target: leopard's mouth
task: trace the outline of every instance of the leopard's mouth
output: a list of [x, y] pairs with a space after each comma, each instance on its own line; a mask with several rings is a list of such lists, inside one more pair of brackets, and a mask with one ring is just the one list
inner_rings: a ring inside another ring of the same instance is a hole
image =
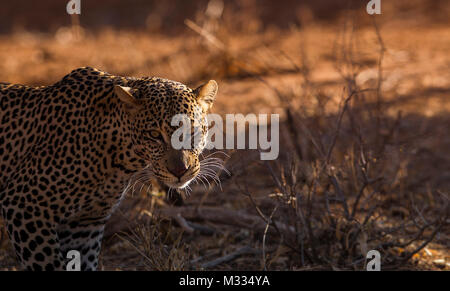
[[191, 184], [190, 183], [194, 181], [197, 176], [199, 172], [198, 170], [194, 170], [186, 173], [186, 174], [179, 178], [175, 176], [168, 172], [163, 175], [157, 175], [159, 176], [159, 180], [165, 184], [167, 186], [172, 188], [183, 189], [184, 189]]
[[167, 185], [168, 186], [173, 188], [182, 189], [186, 188], [194, 179], [195, 178], [193, 178], [183, 182], [182, 181], [178, 182], [170, 182], [166, 183]]

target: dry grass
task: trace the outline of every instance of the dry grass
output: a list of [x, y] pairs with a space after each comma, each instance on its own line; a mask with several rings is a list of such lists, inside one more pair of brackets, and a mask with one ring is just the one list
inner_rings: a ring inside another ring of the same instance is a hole
[[[261, 162], [257, 151], [230, 151], [226, 161], [231, 177], [221, 173], [222, 188], [195, 186], [191, 197], [180, 207], [171, 205], [167, 200], [142, 194], [127, 198], [108, 226], [101, 263], [104, 270], [330, 270], [364, 270], [366, 252], [375, 248], [382, 253], [382, 269], [450, 269], [449, 210], [450, 169], [448, 151], [450, 144], [448, 133], [450, 122], [449, 27], [418, 28], [414, 36], [408, 35], [408, 25], [397, 25], [395, 29], [373, 26], [358, 28], [350, 19], [341, 25], [317, 26], [247, 35], [228, 30], [225, 25], [207, 36], [200, 27], [190, 25], [183, 36], [169, 37], [138, 32], [106, 30], [98, 33], [83, 31], [79, 39], [74, 39], [69, 29], [52, 36], [40, 36], [24, 33], [3, 37], [0, 43], [0, 55], [5, 61], [0, 64], [0, 80], [31, 84], [50, 84], [75, 67], [89, 65], [123, 75], [157, 75], [185, 82], [193, 87], [206, 79], [217, 79], [221, 87], [215, 113], [277, 112], [281, 115], [281, 155], [277, 161]], [[15, 269], [15, 261], [3, 234], [0, 238], [0, 269]]]

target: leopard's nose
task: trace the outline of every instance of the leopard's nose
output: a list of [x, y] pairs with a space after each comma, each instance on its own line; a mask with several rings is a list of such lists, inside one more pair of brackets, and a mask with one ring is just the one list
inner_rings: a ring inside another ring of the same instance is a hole
[[175, 177], [180, 178], [187, 172], [190, 166], [188, 160], [188, 154], [184, 151], [170, 150], [168, 154], [168, 157], [166, 166], [168, 171], [175, 176]]
[[183, 163], [172, 168], [173, 167], [169, 168], [168, 167], [168, 171], [175, 176], [175, 177], [180, 178], [188, 171], [189, 167], [186, 167]]

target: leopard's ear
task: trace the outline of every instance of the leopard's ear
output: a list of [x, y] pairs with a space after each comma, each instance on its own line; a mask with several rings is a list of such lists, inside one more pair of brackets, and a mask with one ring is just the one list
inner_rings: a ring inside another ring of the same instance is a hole
[[114, 91], [120, 100], [126, 105], [128, 109], [133, 109], [139, 106], [139, 102], [134, 95], [137, 93], [136, 90], [129, 87], [125, 87], [118, 85], [114, 86]]
[[194, 93], [197, 98], [197, 100], [204, 110], [204, 111], [208, 111], [212, 106], [218, 91], [218, 85], [216, 81], [212, 80], [210, 80], [210, 81], [202, 85], [196, 89], [195, 88]]

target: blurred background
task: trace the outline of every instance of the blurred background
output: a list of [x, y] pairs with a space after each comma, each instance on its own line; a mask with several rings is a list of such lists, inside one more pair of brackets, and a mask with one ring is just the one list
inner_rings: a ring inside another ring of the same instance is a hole
[[[211, 0], [194, 0], [190, 1], [176, 0], [170, 0], [165, 2], [154, 0], [134, 0], [126, 1], [116, 0], [100, 1], [84, 0], [82, 4], [82, 23], [84, 27], [97, 30], [107, 27], [118, 29], [135, 29], [167, 34], [180, 34], [185, 30], [184, 20], [188, 18], [200, 20], [204, 15]], [[342, 17], [343, 12], [349, 9], [359, 10], [361, 18], [365, 18], [363, 8], [370, 1], [356, 0], [346, 0], [342, 1], [322, 0], [313, 1], [301, 0], [283, 0], [275, 2], [268, 0], [229, 0], [223, 1], [226, 5], [220, 4], [223, 8], [223, 20], [235, 29], [256, 32], [271, 28], [285, 29], [295, 25], [301, 25], [307, 12], [309, 20], [331, 23]], [[43, 0], [38, 3], [31, 3], [25, 0], [18, 0], [11, 4], [4, 3], [0, 12], [0, 32], [9, 33], [20, 30], [54, 33], [62, 26], [66, 26], [71, 24], [70, 20], [65, 13], [65, 7], [68, 1], [59, 1]], [[430, 23], [447, 23], [449, 12], [448, 2], [444, 0], [433, 0], [427, 1], [419, 0], [382, 1], [383, 11], [383, 18], [391, 20], [395, 18], [403, 20], [409, 19], [413, 21], [426, 20]]]
[[[192, 196], [183, 202], [165, 198], [164, 188], [155, 184], [153, 190], [136, 194], [126, 200], [108, 225], [100, 268], [109, 270], [365, 270], [367, 250], [376, 249], [382, 253], [382, 269], [450, 270], [450, 237], [448, 197], [450, 188], [450, 115], [450, 6], [447, 0], [381, 0], [382, 15], [367, 15], [365, 0], [277, 0], [179, 0], [81, 1], [81, 15], [67, 15], [66, 10], [67, 1], [34, 1], [18, 0], [0, 3], [0, 81], [30, 85], [51, 85], [77, 67], [92, 66], [117, 75], [136, 76], [158, 76], [180, 81], [193, 88], [210, 79], [219, 81], [219, 95], [213, 110], [217, 113], [279, 113], [282, 123], [280, 128], [281, 154], [277, 161], [261, 162], [257, 151], [230, 151], [217, 155], [231, 173], [217, 172], [222, 184], [194, 185]], [[13, 270], [18, 268], [3, 228], [0, 232], [0, 269]]]

